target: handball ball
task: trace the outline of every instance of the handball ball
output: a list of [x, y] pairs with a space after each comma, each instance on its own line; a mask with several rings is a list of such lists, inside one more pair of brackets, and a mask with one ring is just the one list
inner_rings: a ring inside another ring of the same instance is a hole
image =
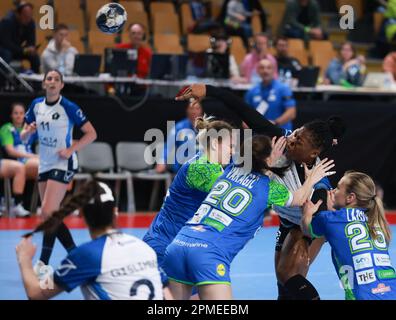
[[127, 19], [127, 13], [124, 7], [117, 3], [108, 3], [100, 8], [97, 13], [96, 18], [96, 23], [98, 27], [101, 31], [105, 33], [112, 34], [120, 31], [123, 27]]

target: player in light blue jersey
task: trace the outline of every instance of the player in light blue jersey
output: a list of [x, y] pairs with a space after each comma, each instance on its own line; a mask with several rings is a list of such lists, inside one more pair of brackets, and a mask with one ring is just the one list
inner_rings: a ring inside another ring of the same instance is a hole
[[200, 117], [196, 121], [196, 128], [199, 133], [197, 138], [201, 146], [207, 143], [209, 130], [213, 130], [217, 133], [224, 129], [227, 134], [211, 141], [211, 145], [209, 145], [186, 163], [182, 165], [177, 174], [168, 191], [163, 204], [160, 210], [143, 239], [147, 243], [156, 251], [160, 266], [162, 266], [164, 252], [166, 248], [186, 222], [187, 220], [191, 218], [207, 195], [216, 180], [223, 172], [223, 166], [227, 165], [230, 161], [233, 147], [232, 134], [232, 126], [224, 121], [205, 118]]
[[[76, 152], [96, 139], [96, 131], [82, 111], [78, 106], [61, 95], [61, 91], [64, 86], [62, 74], [57, 70], [51, 70], [44, 75], [43, 85], [46, 95], [36, 99], [32, 102], [25, 117], [28, 125], [21, 133], [21, 138], [26, 139], [32, 134], [37, 131], [39, 142], [39, 190], [42, 206], [42, 219], [48, 218], [54, 211], [58, 210], [67, 190], [69, 184], [78, 168]], [[54, 233], [44, 233], [41, 256], [35, 268], [38, 275], [42, 266], [48, 264], [56, 238], [58, 238], [68, 252], [76, 246], [66, 225], [62, 223]], [[79, 127], [83, 133], [81, 139], [73, 142], [73, 126]]]
[[[158, 300], [163, 299], [162, 283], [155, 252], [146, 244], [136, 237], [123, 233], [115, 228], [115, 222], [116, 214], [114, 197], [110, 189], [106, 184], [90, 181], [84, 185], [80, 192], [68, 200], [61, 209], [53, 213], [52, 217], [41, 224], [32, 232], [26, 235], [16, 249], [23, 281], [28, 298], [33, 299], [49, 299], [64, 291], [70, 292], [77, 287], [81, 288], [84, 298], [88, 300]], [[35, 275], [32, 265], [32, 260], [35, 253], [35, 247], [31, 241], [31, 235], [36, 232], [55, 229], [68, 213], [80, 208], [88, 227], [92, 240], [73, 249], [51, 276], [41, 281]]]
[[[314, 184], [327, 175], [335, 172], [327, 172], [334, 166], [333, 161], [324, 160], [307, 173], [307, 178], [302, 187], [292, 193], [283, 185], [271, 180], [267, 174], [269, 170], [281, 175], [285, 168], [270, 168], [267, 162], [271, 154], [271, 141], [267, 136], [257, 135], [251, 139], [245, 140], [243, 149], [247, 151], [247, 147], [251, 143], [252, 164], [250, 170], [246, 164], [240, 165], [230, 164], [216, 182], [210, 192], [194, 215], [180, 231], [173, 241], [166, 249], [163, 267], [170, 280], [169, 287], [175, 299], [188, 299], [191, 294], [192, 287], [197, 286], [200, 299], [232, 299], [232, 293], [230, 283], [230, 265], [236, 255], [262, 226], [265, 210], [274, 204], [286, 206], [301, 206], [310, 195]], [[309, 290], [309, 282], [307, 281], [305, 290]]]
[[384, 209], [381, 199], [376, 196], [375, 184], [369, 176], [360, 172], [348, 171], [341, 179], [333, 192], [329, 192], [328, 211], [321, 211], [315, 214], [318, 210], [320, 202], [314, 204], [309, 200], [304, 206], [304, 214], [301, 222], [303, 231], [306, 235], [314, 238], [325, 237], [332, 248], [332, 259], [337, 273], [345, 290], [345, 296], [347, 300], [396, 300], [396, 274], [391, 262], [388, 250], [391, 237], [390, 229], [385, 217]]

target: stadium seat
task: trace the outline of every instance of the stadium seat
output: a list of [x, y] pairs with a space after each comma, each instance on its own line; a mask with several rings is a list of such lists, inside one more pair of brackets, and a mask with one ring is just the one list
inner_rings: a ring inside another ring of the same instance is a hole
[[116, 185], [115, 184], [116, 207], [118, 207], [119, 203], [120, 190], [122, 181], [126, 181], [127, 189], [127, 212], [134, 212], [135, 208], [132, 196], [133, 196], [132, 175], [128, 171], [119, 172], [115, 172], [115, 163], [111, 146], [107, 143], [103, 142], [93, 142], [80, 151], [78, 152], [79, 164], [83, 172], [91, 173], [97, 180], [106, 180], [115, 181]]
[[47, 46], [49, 41], [52, 37], [53, 32], [51, 31], [53, 30], [43, 30], [39, 28], [36, 28], [36, 44], [41, 46], [38, 49], [38, 53], [41, 54]]
[[231, 37], [232, 41], [230, 51], [233, 56], [234, 56], [237, 63], [239, 65], [241, 64], [243, 60], [246, 55], [247, 54], [246, 49], [240, 37], [236, 36], [232, 36], [234, 37]]
[[48, 4], [48, 0], [30, 0], [26, 2], [28, 2], [32, 4], [33, 6], [33, 16], [36, 23], [37, 24], [39, 24], [40, 20], [43, 15], [40, 12], [40, 10], [41, 6], [46, 5]]
[[260, 17], [259, 15], [254, 15], [251, 20], [251, 24], [253, 32], [253, 34], [260, 33], [262, 32], [262, 27]]
[[206, 51], [209, 47], [210, 49], [210, 37], [207, 35], [201, 35], [189, 34], [187, 37], [187, 50], [191, 52], [199, 52]]
[[285, 2], [277, 1], [278, 2], [270, 1], [264, 1], [266, 2], [262, 2], [262, 4], [268, 15], [267, 22], [268, 20], [267, 24], [270, 26], [271, 30], [273, 36], [277, 35], [280, 24], [282, 21], [284, 14], [286, 5]]
[[78, 30], [82, 35], [84, 31], [84, 18], [82, 9], [80, 7], [80, 0], [63, 1], [65, 0], [54, 0], [54, 5], [56, 16], [56, 23], [64, 23], [68, 25], [70, 29], [74, 30]]
[[189, 3], [182, 3], [181, 6], [181, 14], [182, 30], [182, 34], [186, 35], [189, 31], [189, 28], [194, 25], [194, 21], [192, 15], [191, 9]]
[[211, 2], [210, 0], [211, 8], [210, 7], [211, 11], [212, 18], [217, 19], [221, 12], [223, 3], [223, 0], [212, 0]]
[[334, 51], [334, 48], [332, 42], [327, 40], [311, 40], [309, 43], [309, 50], [311, 54], [315, 53], [319, 53], [328, 52]]
[[328, 52], [315, 52], [311, 54], [312, 61], [312, 65], [321, 67], [320, 68], [320, 77], [324, 77], [325, 72], [331, 60], [336, 57], [336, 52], [334, 51], [330, 51]]
[[182, 54], [184, 50], [183, 51], [183, 47], [180, 44], [180, 37], [174, 34], [154, 34], [153, 39], [154, 48], [157, 53], [176, 54]]
[[166, 34], [175, 34], [180, 35], [180, 29], [178, 17], [179, 16], [174, 13], [170, 13], [156, 12], [152, 14], [152, 18], [153, 34], [159, 33]]
[[309, 57], [304, 45], [304, 41], [300, 39], [290, 39], [288, 40], [289, 48], [289, 52], [290, 56], [292, 56], [298, 59], [302, 65], [308, 65], [309, 63]]
[[[136, 179], [153, 181], [154, 183], [150, 199], [149, 210], [151, 211], [155, 209], [154, 206], [156, 201], [159, 197], [158, 196], [160, 185], [158, 184], [162, 181], [165, 182], [165, 190], [169, 189], [172, 179], [171, 173], [156, 173], [152, 166], [147, 164], [145, 157], [145, 153], [147, 150], [148, 144], [141, 142], [119, 142], [116, 147], [117, 170], [121, 173], [126, 172], [130, 173], [132, 176], [132, 181]], [[133, 205], [134, 203], [134, 193], [131, 194]]]
[[72, 46], [76, 48], [80, 54], [85, 52], [84, 45], [81, 39], [81, 34], [79, 30], [70, 30], [69, 33], [69, 41], [71, 42]]
[[14, 9], [16, 7], [13, 4], [13, 0], [3, 0], [1, 1], [0, 2], [0, 19], [4, 17], [9, 11]]
[[130, 13], [131, 12], [143, 12], [145, 11], [143, 2], [141, 1], [128, 1], [122, 0], [118, 2], [126, 9], [128, 16]]
[[374, 30], [375, 34], [378, 34], [379, 32], [384, 19], [384, 17], [383, 13], [378, 12], [374, 12], [373, 15]]
[[176, 14], [175, 8], [172, 2], [152, 2], [151, 0], [150, 5], [150, 14], [152, 15], [156, 13], [175, 14]]
[[[89, 43], [89, 49], [90, 53], [97, 54], [104, 56], [104, 52], [105, 48], [111, 48], [115, 47], [115, 39], [114, 35], [111, 35], [105, 34], [99, 31], [89, 31], [88, 35]], [[101, 70], [102, 72], [104, 69], [104, 60], [102, 57]]]

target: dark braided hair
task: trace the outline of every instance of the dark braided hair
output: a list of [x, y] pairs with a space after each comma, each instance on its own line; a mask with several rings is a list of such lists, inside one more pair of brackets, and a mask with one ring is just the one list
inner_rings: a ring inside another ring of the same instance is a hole
[[103, 187], [96, 180], [91, 180], [83, 185], [77, 194], [68, 199], [59, 210], [55, 211], [50, 217], [38, 225], [33, 231], [22, 236], [27, 237], [31, 236], [35, 233], [42, 231], [46, 233], [51, 233], [55, 231], [67, 216], [77, 209], [82, 208], [84, 217], [87, 223], [90, 228], [99, 228], [108, 226], [112, 224], [113, 218], [114, 201], [109, 201], [103, 202], [101, 199], [101, 195], [106, 192]]
[[311, 138], [311, 142], [314, 147], [319, 149], [323, 152], [328, 150], [333, 144], [333, 140], [338, 139], [343, 136], [346, 130], [346, 127], [343, 119], [337, 116], [332, 116], [325, 121], [321, 120], [315, 120], [308, 123], [303, 126], [310, 132]]

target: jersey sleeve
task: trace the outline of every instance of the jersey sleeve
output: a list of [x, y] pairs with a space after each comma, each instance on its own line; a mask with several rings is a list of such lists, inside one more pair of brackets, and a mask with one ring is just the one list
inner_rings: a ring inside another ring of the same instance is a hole
[[86, 123], [88, 122], [88, 120], [86, 116], [81, 109], [81, 108], [74, 103], [68, 101], [66, 104], [65, 109], [67, 114], [69, 118], [74, 124], [80, 128]]
[[327, 217], [326, 211], [321, 211], [314, 215], [310, 225], [309, 227], [310, 233], [313, 238], [319, 238], [324, 236], [325, 234], [326, 227]]
[[25, 115], [25, 120], [27, 124], [31, 124], [31, 123], [36, 121], [35, 112], [34, 114], [34, 109], [36, 104], [36, 100], [34, 100], [29, 107], [28, 110]]
[[102, 250], [98, 250], [98, 248], [91, 247], [85, 246], [87, 247], [79, 247], [71, 251], [69, 255], [61, 262], [61, 264], [54, 273], [54, 282], [68, 292], [79, 286], [94, 280], [101, 272], [101, 260]]
[[275, 181], [270, 181], [269, 184], [269, 191], [267, 203], [268, 207], [271, 207], [272, 205], [283, 206], [290, 206], [292, 202], [293, 198], [293, 196], [291, 192], [283, 185]]
[[289, 108], [294, 107], [296, 106], [296, 102], [293, 96], [293, 94], [290, 88], [291, 87], [289, 87], [285, 85], [283, 88], [282, 93], [282, 99], [285, 109]]
[[0, 130], [0, 136], [1, 146], [4, 147], [8, 145], [13, 145], [14, 143], [14, 139], [12, 133], [11, 133], [9, 125], [5, 124], [7, 125], [3, 125]]
[[191, 163], [187, 171], [186, 180], [189, 187], [195, 189], [205, 192], [209, 192], [212, 187], [219, 176], [223, 175], [223, 170], [220, 164], [204, 163], [202, 162], [198, 161]]

